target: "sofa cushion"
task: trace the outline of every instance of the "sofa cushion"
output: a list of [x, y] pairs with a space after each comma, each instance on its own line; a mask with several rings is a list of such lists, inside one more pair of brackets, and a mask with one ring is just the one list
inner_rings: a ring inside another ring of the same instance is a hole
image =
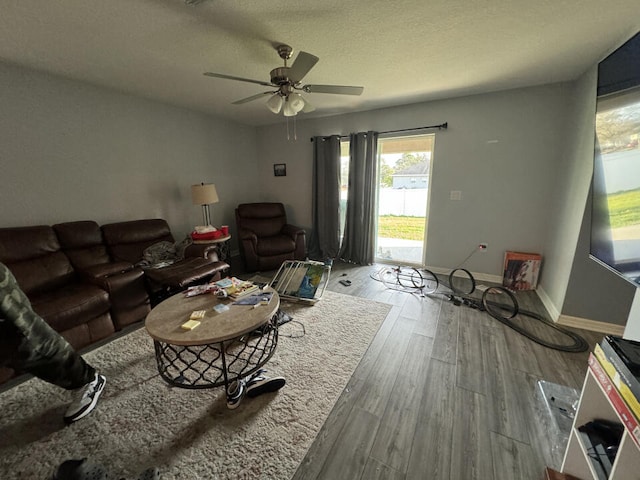
[[138, 267], [134, 267], [130, 262], [115, 262], [111, 263], [108, 263], [91, 266], [83, 269], [82, 273], [84, 277], [82, 278], [97, 279], [114, 276], [117, 276], [130, 271]]
[[257, 254], [261, 256], [271, 256], [275, 255], [288, 254], [294, 251], [296, 247], [296, 243], [290, 236], [284, 235], [275, 235], [273, 236], [261, 238], [257, 245]]
[[253, 232], [259, 237], [269, 237], [275, 235], [280, 234], [287, 221], [283, 204], [279, 203], [260, 203], [256, 204], [240, 204], [237, 208], [237, 214], [242, 220], [242, 227]]
[[146, 219], [140, 220], [121, 222], [103, 225], [102, 228], [104, 239], [110, 254], [115, 261], [124, 261], [136, 264], [140, 262], [143, 258], [143, 252], [150, 246], [162, 241], [175, 242], [174, 238], [166, 221], [162, 219]]
[[9, 267], [21, 288], [28, 296], [59, 287], [71, 281], [76, 277], [71, 264], [62, 251], [54, 230], [49, 226], [33, 226], [30, 227], [0, 228], [0, 261]]
[[76, 221], [53, 225], [53, 228], [58, 238], [61, 247], [64, 252], [69, 258], [73, 266], [78, 269], [85, 269], [90, 266], [107, 263], [111, 261], [102, 237], [102, 232], [98, 224], [93, 221]]
[[85, 323], [92, 319], [108, 312], [110, 307], [108, 293], [104, 290], [94, 285], [77, 283], [72, 283], [60, 288], [47, 291], [30, 297], [33, 308], [41, 317], [45, 318], [47, 322], [55, 331], [62, 332]]

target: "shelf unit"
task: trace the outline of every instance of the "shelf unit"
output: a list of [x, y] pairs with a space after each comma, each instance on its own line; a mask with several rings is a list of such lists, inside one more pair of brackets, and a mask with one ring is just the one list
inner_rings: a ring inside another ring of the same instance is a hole
[[[620, 394], [592, 352], [589, 358], [589, 367], [586, 374], [580, 399], [566, 449], [561, 471], [575, 476], [584, 480], [619, 480], [640, 479], [640, 429], [636, 417], [632, 415]], [[621, 443], [610, 473], [608, 477], [595, 460], [591, 456], [593, 452], [589, 451], [577, 427], [585, 424], [595, 419], [603, 419], [622, 423], [625, 427]]]

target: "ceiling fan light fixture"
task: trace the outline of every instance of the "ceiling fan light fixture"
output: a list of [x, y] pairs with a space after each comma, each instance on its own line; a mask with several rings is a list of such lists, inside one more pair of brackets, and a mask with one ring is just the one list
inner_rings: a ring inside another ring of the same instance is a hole
[[288, 98], [288, 102], [293, 110], [294, 110], [296, 114], [302, 110], [304, 110], [303, 109], [305, 105], [305, 101], [303, 97], [298, 93], [291, 93]]
[[283, 114], [285, 117], [296, 116], [298, 112], [293, 108], [292, 103], [289, 98], [288, 96], [284, 101]]
[[[293, 90], [297, 90], [306, 93], [324, 93], [338, 95], [359, 95], [363, 93], [364, 87], [336, 85], [302, 85], [302, 80], [314, 66], [318, 62], [319, 58], [306, 52], [300, 51], [290, 67], [287, 62], [292, 58], [293, 48], [287, 45], [283, 44], [275, 47], [280, 58], [284, 61], [284, 65], [271, 70], [269, 82], [219, 73], [205, 72], [204, 75], [211, 77], [256, 84], [277, 89], [260, 93], [232, 102], [235, 105], [244, 104], [262, 98], [266, 95], [270, 95], [265, 104], [270, 111], [276, 115], [282, 112], [285, 117], [295, 116], [300, 112], [308, 113], [314, 111], [315, 107], [302, 95]], [[182, 0], [189, 5], [194, 5], [205, 2], [207, 0]]]
[[282, 108], [283, 104], [283, 98], [277, 93], [276, 93], [267, 100], [266, 104], [269, 109], [275, 114], [278, 114]]

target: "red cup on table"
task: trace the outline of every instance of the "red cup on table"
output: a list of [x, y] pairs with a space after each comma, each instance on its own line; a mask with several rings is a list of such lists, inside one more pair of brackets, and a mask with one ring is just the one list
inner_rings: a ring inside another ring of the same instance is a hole
[[223, 236], [228, 236], [229, 232], [229, 227], [226, 225], [222, 225], [220, 228], [221, 231]]

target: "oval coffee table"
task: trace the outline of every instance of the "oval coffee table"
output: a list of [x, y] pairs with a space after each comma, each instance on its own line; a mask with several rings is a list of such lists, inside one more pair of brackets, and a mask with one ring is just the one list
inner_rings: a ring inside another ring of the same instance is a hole
[[[162, 378], [173, 386], [195, 389], [229, 385], [235, 379], [242, 378], [255, 372], [271, 358], [277, 345], [278, 333], [275, 319], [281, 302], [276, 291], [265, 289], [273, 294], [268, 305], [261, 305], [255, 308], [251, 305], [233, 305], [231, 299], [219, 299], [210, 293], [186, 298], [183, 292], [172, 296], [152, 309], [145, 321], [146, 330], [153, 339], [158, 370]], [[185, 330], [180, 326], [188, 321], [192, 311], [206, 310], [205, 318], [200, 319], [200, 325], [192, 330]], [[229, 310], [221, 313], [214, 312], [213, 307], [221, 303], [228, 305]]]

